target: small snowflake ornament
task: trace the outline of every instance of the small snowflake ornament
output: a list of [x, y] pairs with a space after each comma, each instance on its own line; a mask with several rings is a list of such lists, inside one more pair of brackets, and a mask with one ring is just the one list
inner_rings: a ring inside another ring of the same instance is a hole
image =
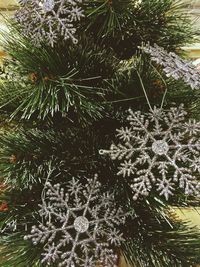
[[31, 233], [24, 238], [31, 239], [34, 245], [43, 244], [42, 263], [51, 264], [53, 263], [60, 267], [94, 267], [97, 263], [102, 264], [107, 267], [117, 267], [117, 257], [112, 248], [118, 247], [123, 240], [122, 234], [117, 230], [116, 226], [125, 222], [126, 215], [120, 208], [116, 208], [113, 195], [108, 193], [100, 194], [100, 188], [101, 184], [97, 181], [97, 176], [92, 180], [88, 179], [87, 184], [83, 185], [77, 180], [73, 178], [65, 187], [66, 191], [62, 188], [60, 184], [52, 185], [51, 183], [47, 183], [45, 191], [45, 197], [39, 211], [41, 218], [41, 223], [37, 226], [33, 226]]
[[144, 114], [140, 111], [134, 112], [130, 109], [128, 118], [129, 126], [124, 128], [118, 129], [116, 137], [119, 139], [118, 145], [112, 144], [109, 150], [99, 150], [101, 155], [109, 154], [111, 159], [120, 163], [117, 174], [124, 177], [128, 177], [133, 191], [133, 197], [136, 201], [140, 195], [147, 196], [154, 187], [162, 195], [168, 200], [170, 196], [174, 194], [174, 190], [178, 187], [187, 195], [200, 195], [200, 184], [197, 180], [200, 173], [200, 123], [194, 120], [184, 121], [187, 114], [182, 104], [179, 107], [171, 108], [167, 111], [155, 107], [151, 112]]
[[162, 66], [164, 71], [165, 72], [167, 77], [171, 77], [177, 80], [181, 79], [193, 89], [200, 89], [200, 73], [193, 64], [192, 62], [183, 59], [179, 57], [179, 56], [172, 52], [168, 52], [161, 47], [155, 44], [154, 46], [150, 46], [148, 45], [140, 48], [143, 50], [143, 51], [151, 56], [152, 61], [154, 61], [158, 64]]
[[75, 23], [84, 17], [84, 13], [80, 6], [83, 0], [19, 0], [21, 8], [16, 12], [15, 17], [16, 21], [20, 24], [25, 35], [31, 37], [34, 44], [38, 46], [43, 42], [48, 42], [52, 47], [56, 43], [59, 36], [63, 36], [65, 40], [70, 39], [75, 43], [77, 43], [77, 40], [75, 36], [76, 30]]

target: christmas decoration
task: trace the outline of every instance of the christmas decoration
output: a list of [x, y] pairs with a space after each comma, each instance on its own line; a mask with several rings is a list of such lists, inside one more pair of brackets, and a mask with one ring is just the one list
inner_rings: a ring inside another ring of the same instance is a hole
[[82, 0], [21, 0], [20, 2], [21, 8], [17, 11], [15, 16], [16, 20], [21, 26], [23, 30], [25, 35], [29, 36], [33, 40], [34, 44], [39, 45], [43, 42], [47, 42], [53, 47], [60, 35], [66, 40], [71, 39], [75, 44], [78, 41], [75, 36], [76, 30], [75, 23], [80, 20], [84, 16], [83, 11], [79, 6], [82, 2]]
[[111, 159], [121, 163], [117, 174], [125, 177], [129, 177], [133, 193], [134, 200], [137, 200], [140, 195], [147, 196], [155, 186], [157, 191], [168, 200], [170, 196], [174, 194], [174, 190], [178, 187], [184, 190], [185, 195], [200, 195], [200, 185], [195, 174], [200, 174], [200, 140], [198, 136], [200, 132], [200, 123], [193, 120], [185, 121], [186, 112], [182, 104], [177, 108], [171, 108], [167, 111], [155, 107], [150, 113], [142, 114], [141, 111], [134, 112], [130, 109], [127, 119], [129, 122], [129, 127], [123, 127], [117, 130], [117, 137], [123, 142], [116, 145], [112, 144], [109, 150], [100, 150], [100, 155], [110, 155]]
[[[140, 1], [136, 0], [18, 0], [19, 8], [9, 25], [9, 32], [2, 33], [2, 47], [8, 57], [2, 63], [0, 74], [0, 105], [1, 109], [0, 160], [1, 183], [6, 186], [0, 189], [0, 267], [16, 266], [117, 267], [121, 264], [120, 256], [125, 257], [128, 266], [141, 267], [186, 267], [197, 266], [200, 262], [200, 231], [185, 221], [177, 219], [176, 213], [172, 211], [171, 204], [178, 206], [197, 207], [199, 200], [195, 195], [199, 196], [199, 124], [188, 117], [198, 118], [199, 110], [199, 90], [192, 90], [188, 84], [198, 89], [199, 79], [188, 64], [176, 64], [181, 59], [171, 60], [166, 53], [167, 74], [171, 78], [163, 79], [165, 65], [161, 66], [150, 60], [150, 54], [140, 53], [141, 44], [155, 44], [169, 51], [175, 51], [196, 39], [195, 31], [187, 12], [185, 1], [163, 0]], [[185, 103], [190, 112], [187, 117], [183, 107], [168, 111], [156, 107], [152, 112], [152, 103], [163, 108], [166, 103], [169, 108], [180, 101]], [[124, 110], [128, 107], [134, 107], [134, 111], [130, 111], [130, 125], [124, 125]], [[116, 157], [112, 161], [97, 154], [100, 148], [108, 149], [101, 152]], [[115, 142], [112, 133], [121, 126], [125, 127], [118, 130]], [[151, 111], [146, 114], [141, 112], [147, 108], [147, 103]], [[114, 150], [109, 148], [113, 140], [116, 145]], [[176, 79], [188, 79], [187, 85]], [[193, 197], [186, 197], [182, 192], [190, 193]], [[169, 65], [171, 61], [176, 65]], [[166, 201], [171, 196], [170, 202]]]
[[116, 208], [112, 194], [107, 193], [100, 195], [100, 184], [97, 180], [97, 175], [93, 179], [87, 179], [87, 184], [83, 185], [77, 180], [73, 178], [64, 188], [59, 184], [53, 185], [48, 182], [45, 189], [45, 196], [40, 207], [39, 213], [41, 217], [41, 222], [39, 226], [33, 226], [30, 235], [25, 236], [25, 239], [31, 239], [34, 245], [40, 244], [44, 244], [44, 251], [42, 254], [42, 263], [50, 264], [56, 262], [60, 266], [70, 267], [75, 266], [94, 267], [99, 262], [105, 266], [112, 267], [116, 266], [117, 257], [111, 247], [119, 246], [123, 238], [116, 226], [125, 222], [126, 214], [124, 214], [120, 208]]
[[185, 60], [179, 57], [179, 56], [172, 52], [168, 52], [161, 47], [160, 47], [156, 44], [155, 43], [153, 47], [149, 45], [141, 47], [141, 48], [145, 53], [150, 54], [152, 61], [154, 61], [158, 64], [162, 66], [164, 71], [165, 72], [167, 77], [171, 77], [175, 79], [176, 80], [182, 79], [186, 84], [190, 85], [192, 89], [199, 89], [200, 87], [200, 74], [199, 72], [193, 64], [193, 63], [187, 60]]

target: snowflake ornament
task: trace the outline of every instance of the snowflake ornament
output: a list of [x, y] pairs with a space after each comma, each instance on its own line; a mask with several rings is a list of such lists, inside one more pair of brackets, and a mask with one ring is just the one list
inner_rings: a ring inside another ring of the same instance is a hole
[[75, 23], [80, 20], [84, 16], [84, 12], [79, 5], [82, 3], [82, 0], [19, 0], [21, 7], [16, 13], [15, 16], [16, 21], [20, 24], [25, 35], [30, 37], [35, 45], [39, 46], [43, 42], [48, 42], [52, 47], [56, 43], [59, 36], [63, 36], [65, 40], [70, 39], [76, 44], [78, 40], [75, 38], [76, 28]]
[[154, 46], [149, 46], [149, 45], [142, 47], [140, 47], [145, 53], [150, 54], [152, 61], [154, 61], [158, 64], [162, 66], [164, 71], [165, 72], [167, 77], [171, 77], [177, 80], [181, 79], [193, 89], [199, 89], [200, 87], [200, 73], [193, 64], [192, 62], [183, 59], [179, 57], [179, 56], [172, 52], [168, 52], [161, 47], [157, 46], [159, 45], [154, 44]]
[[43, 244], [42, 263], [50, 264], [55, 263], [60, 267], [94, 267], [97, 263], [102, 264], [107, 267], [117, 267], [117, 256], [114, 252], [113, 248], [118, 247], [123, 240], [122, 234], [115, 227], [124, 223], [128, 213], [125, 214], [120, 208], [116, 208], [113, 194], [105, 193], [100, 193], [100, 188], [101, 184], [97, 181], [97, 176], [92, 180], [88, 179], [87, 184], [83, 185], [77, 180], [73, 178], [66, 186], [66, 193], [60, 184], [52, 185], [51, 183], [47, 183], [45, 191], [45, 195], [39, 213], [41, 217], [41, 223], [37, 226], [33, 226], [30, 234], [26, 236], [24, 240], [31, 239], [34, 245]]
[[140, 111], [134, 112], [129, 108], [129, 115], [127, 119], [129, 122], [129, 126], [124, 128], [118, 129], [116, 137], [121, 141], [117, 145], [112, 144], [109, 150], [102, 149], [98, 152], [102, 155], [109, 154], [111, 159], [120, 163], [117, 174], [124, 177], [128, 177], [133, 191], [133, 197], [135, 201], [140, 196], [148, 196], [152, 189], [156, 188], [160, 195], [165, 197], [168, 200], [170, 196], [174, 194], [174, 190], [178, 187], [187, 195], [200, 195], [200, 182], [196, 180], [200, 173], [200, 141], [199, 137], [200, 131], [200, 123], [193, 120], [186, 121], [185, 118], [187, 114], [182, 104], [179, 107], [171, 108], [167, 111], [155, 107], [150, 113], [142, 114]]

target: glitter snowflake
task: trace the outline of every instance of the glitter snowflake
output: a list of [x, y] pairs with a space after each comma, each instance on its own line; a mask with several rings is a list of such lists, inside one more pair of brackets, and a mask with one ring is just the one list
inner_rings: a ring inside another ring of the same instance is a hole
[[53, 47], [59, 37], [59, 36], [63, 36], [65, 40], [70, 39], [75, 43], [77, 43], [77, 40], [75, 36], [76, 30], [75, 23], [80, 20], [84, 16], [83, 11], [79, 5], [82, 3], [82, 0], [22, 0], [18, 2], [20, 2], [21, 8], [17, 11], [15, 15], [16, 21], [20, 24], [25, 35], [29, 36], [33, 40], [34, 44], [38, 45], [42, 42], [47, 42]]
[[182, 104], [176, 108], [171, 108], [167, 111], [155, 107], [152, 111], [144, 115], [140, 111], [134, 112], [130, 109], [128, 119], [130, 126], [117, 130], [117, 136], [121, 141], [117, 145], [112, 144], [109, 150], [100, 150], [100, 155], [109, 154], [112, 160], [115, 160], [120, 163], [118, 174], [129, 178], [133, 192], [133, 197], [135, 201], [140, 195], [147, 196], [153, 188], [156, 188], [160, 195], [162, 195], [167, 199], [174, 194], [174, 190], [178, 187], [183, 190], [186, 195], [199, 195], [200, 183], [196, 180], [200, 172], [200, 140], [198, 137], [200, 133], [200, 123], [193, 120], [186, 122], [185, 118], [187, 114]]
[[115, 208], [114, 195], [107, 193], [104, 194], [100, 193], [100, 184], [97, 180], [97, 175], [92, 180], [88, 179], [86, 185], [82, 185], [79, 181], [73, 178], [65, 187], [66, 194], [60, 184], [53, 185], [47, 182], [47, 189], [45, 189], [45, 195], [40, 210], [41, 222], [39, 226], [33, 226], [30, 235], [25, 236], [25, 239], [31, 239], [34, 245], [41, 243], [44, 247], [42, 255], [42, 263], [50, 264], [55, 262], [58, 266], [73, 267], [94, 267], [98, 263], [108, 267], [116, 267], [117, 256], [114, 252], [113, 248], [118, 247], [123, 240], [122, 234], [116, 228], [117, 225], [124, 223], [127, 215], [119, 208]]
[[154, 46], [146, 46], [142, 47], [142, 50], [148, 54], [150, 54], [152, 61], [154, 61], [158, 64], [162, 66], [164, 71], [165, 72], [167, 77], [171, 77], [175, 79], [176, 80], [182, 79], [186, 84], [190, 85], [192, 89], [199, 89], [200, 87], [200, 74], [199, 72], [193, 64], [192, 62], [183, 59], [179, 57], [179, 56], [172, 52], [168, 52], [161, 47], [155, 44]]

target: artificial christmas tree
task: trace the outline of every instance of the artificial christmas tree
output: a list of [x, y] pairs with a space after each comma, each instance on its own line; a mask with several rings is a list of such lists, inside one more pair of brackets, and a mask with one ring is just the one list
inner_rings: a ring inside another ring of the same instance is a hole
[[160, 1], [82, 0], [20, 0], [20, 8], [9, 23], [10, 35], [3, 34], [3, 44], [10, 57], [4, 63], [1, 76], [0, 93], [1, 117], [3, 121], [0, 139], [0, 167], [2, 184], [0, 213], [1, 233], [0, 247], [1, 266], [22, 266], [110, 267], [119, 266], [121, 254], [132, 267], [190, 267], [200, 262], [200, 231], [179, 220], [171, 210], [171, 205], [182, 206], [197, 206], [200, 190], [199, 176], [200, 172], [200, 145], [198, 107], [200, 83], [200, 75], [191, 62], [184, 59], [180, 47], [187, 42], [193, 41], [196, 33], [192, 28], [190, 20], [185, 11], [185, 5], [178, 1], [166, 0]]

